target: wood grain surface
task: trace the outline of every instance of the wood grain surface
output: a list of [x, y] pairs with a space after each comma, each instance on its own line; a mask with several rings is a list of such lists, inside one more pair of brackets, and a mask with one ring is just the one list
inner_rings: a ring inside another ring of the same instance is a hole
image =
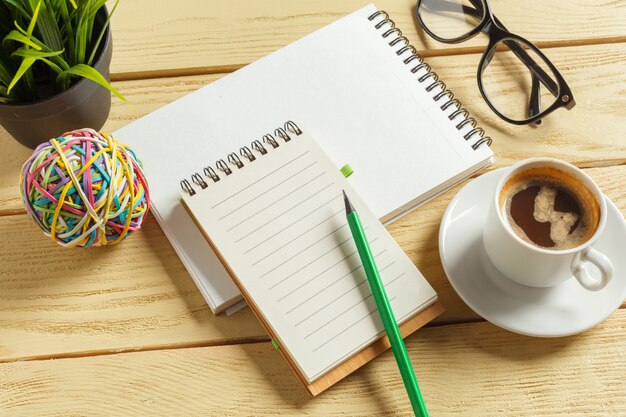
[[[142, 231], [131, 236], [122, 244], [111, 247], [66, 250], [48, 239], [24, 215], [0, 216], [0, 264], [4, 267], [0, 279], [0, 362], [24, 359], [98, 354], [117, 351], [144, 350], [182, 346], [207, 346], [269, 339], [255, 317], [246, 309], [230, 317], [213, 315], [205, 303], [154, 219], [150, 215]], [[433, 322], [439, 324], [480, 320], [478, 316], [461, 301], [449, 283], [440, 262], [437, 239], [440, 220], [450, 200], [463, 185], [459, 185], [391, 225], [388, 230], [435, 289], [446, 312]], [[623, 185], [626, 181], [626, 165], [585, 170], [626, 215], [626, 196]]]
[[[559, 158], [583, 167], [615, 165], [626, 164], [626, 142], [623, 131], [626, 114], [626, 91], [623, 87], [626, 83], [626, 43], [605, 45], [561, 48], [550, 49], [548, 55], [562, 71], [574, 93], [577, 103], [572, 111], [557, 110], [539, 126], [514, 126], [502, 121], [492, 113], [483, 100], [476, 85], [475, 73], [480, 56], [476, 54], [461, 55], [452, 60], [448, 57], [432, 57], [427, 60], [494, 140], [492, 147], [496, 156], [496, 167], [507, 166], [521, 159], [538, 156], [549, 156]], [[221, 74], [127, 81], [114, 83], [134, 105], [134, 109], [115, 99], [110, 117], [103, 130], [112, 132], [130, 122], [225, 75]], [[23, 162], [32, 151], [15, 142], [4, 130], [0, 129], [0, 153], [3, 157], [3, 163], [0, 167], [0, 215], [21, 212], [18, 187], [19, 170]]]
[[[190, 74], [230, 71], [264, 56], [326, 25], [359, 8], [369, 4], [371, 0], [277, 0], [269, 1], [247, 0], [214, 0], [209, 3], [204, 0], [185, 0], [180, 7], [154, 7], [151, 0], [121, 1], [113, 21], [114, 36], [113, 75], [116, 79], [140, 78], [157, 75]], [[491, 1], [494, 12], [508, 29], [544, 47], [625, 41], [626, 2], [621, 1], [593, 0], [561, 0], [555, 1], [529, 0], [522, 2], [515, 0]], [[487, 41], [487, 37], [482, 34], [463, 44], [450, 45], [434, 41], [417, 28], [414, 13], [416, 0], [380, 0], [375, 2], [377, 7], [388, 12], [398, 26], [420, 52], [430, 54], [479, 52]]]
[[[268, 343], [119, 354], [91, 357], [0, 364], [0, 414], [14, 417], [49, 416], [297, 416], [411, 416], [410, 407], [392, 355], [389, 351], [314, 400], [308, 396], [278, 352]], [[626, 347], [626, 310], [619, 310], [601, 325], [580, 335], [557, 339], [530, 338], [501, 330], [488, 323], [453, 325], [423, 329], [408, 338], [407, 346], [432, 417], [447, 416], [479, 417], [492, 416], [515, 417], [593, 416], [616, 417], [626, 415], [626, 371], [623, 364]]]
[[[310, 399], [248, 308], [231, 316], [213, 316], [152, 216], [148, 216], [142, 230], [116, 247], [64, 250], [49, 240], [25, 217], [18, 191], [20, 165], [32, 152], [17, 143], [0, 127], [0, 416], [294, 416], [410, 416], [410, 408], [392, 355], [388, 352], [317, 398]], [[447, 313], [408, 339], [409, 351], [432, 416], [492, 417], [626, 416], [626, 304], [602, 324], [580, 335], [557, 339], [535, 339], [506, 332], [482, 320], [457, 297], [444, 274], [439, 258], [437, 239], [440, 220], [448, 204], [460, 185], [389, 226], [389, 231], [437, 291]], [[578, 103], [572, 111], [559, 110], [537, 127], [517, 127], [502, 122], [486, 106], [476, 87], [476, 68], [487, 38], [483, 35], [458, 45], [439, 44], [418, 31], [414, 15], [415, 0], [378, 0], [377, 7], [387, 10], [401, 29], [494, 140], [497, 168], [531, 156], [553, 156], [583, 167], [626, 215], [626, 0], [491, 1], [495, 13], [509, 29], [540, 45], [568, 82]], [[131, 100], [135, 110], [115, 99], [104, 131], [112, 132], [130, 122], [367, 4], [369, 0], [322, 1], [292, 0], [182, 0], [173, 5], [145, 0], [124, 0], [113, 17], [114, 53], [111, 68], [115, 86]]]

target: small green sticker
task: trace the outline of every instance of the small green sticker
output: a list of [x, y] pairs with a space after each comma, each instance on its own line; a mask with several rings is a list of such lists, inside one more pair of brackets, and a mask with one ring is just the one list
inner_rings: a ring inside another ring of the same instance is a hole
[[280, 345], [278, 343], [275, 339], [271, 339], [271, 342], [275, 349], [278, 350], [280, 349]]
[[347, 178], [353, 173], [353, 169], [352, 168], [349, 164], [345, 164], [340, 170], [340, 172], [345, 176], [343, 177]]

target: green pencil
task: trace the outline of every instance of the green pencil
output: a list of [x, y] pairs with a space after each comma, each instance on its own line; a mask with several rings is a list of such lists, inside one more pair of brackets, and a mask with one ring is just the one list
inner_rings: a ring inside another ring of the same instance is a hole
[[361, 224], [359, 216], [344, 191], [344, 196], [347, 220], [354, 240], [366, 275], [393, 352], [412, 406], [415, 416], [420, 417], [428, 417], [428, 413], [407, 351], [387, 296], [377, 267]]

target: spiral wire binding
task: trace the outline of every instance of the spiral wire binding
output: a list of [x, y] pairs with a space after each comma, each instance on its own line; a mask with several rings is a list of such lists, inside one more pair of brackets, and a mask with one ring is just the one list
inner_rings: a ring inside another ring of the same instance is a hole
[[203, 172], [205, 176], [212, 179], [214, 183], [220, 180], [220, 177], [218, 176], [213, 168], [209, 166], [208, 166], [204, 168]]
[[277, 141], [275, 139], [271, 134], [267, 134], [263, 136], [263, 142], [266, 143], [270, 144], [274, 149], [278, 147], [279, 145]]
[[[239, 156], [235, 151], [227, 155], [227, 162], [221, 159], [215, 162], [215, 169], [209, 165], [202, 170], [205, 177], [211, 179], [214, 183], [220, 181], [220, 175], [216, 172], [220, 171], [226, 176], [230, 175], [234, 172], [231, 166], [241, 169], [245, 167], [242, 157], [247, 159], [248, 163], [254, 162], [258, 156], [262, 156], [268, 153], [267, 149], [260, 140], [255, 140], [251, 142], [250, 147], [246, 146], [241, 147], [239, 151]], [[283, 126], [274, 130], [274, 135], [268, 133], [262, 137], [263, 142], [271, 146], [272, 150], [281, 146], [275, 136], [281, 139], [285, 143], [289, 142], [293, 137], [302, 134], [302, 130], [292, 121], [287, 121]], [[191, 183], [192, 182], [202, 189], [206, 189], [209, 185], [200, 174], [196, 172], [191, 175], [191, 182], [186, 179], [180, 181], [181, 188], [192, 197], [197, 193]]]
[[245, 146], [241, 148], [240, 149], [240, 154], [242, 157], [246, 157], [249, 161], [249, 162], [253, 162], [256, 158], [250, 149], [246, 146]]
[[475, 150], [484, 145], [489, 146], [493, 143], [491, 138], [485, 135], [484, 129], [477, 126], [477, 122], [470, 114], [468, 110], [463, 107], [461, 102], [454, 97], [454, 93], [448, 89], [446, 85], [417, 52], [402, 33], [400, 29], [396, 28], [394, 21], [390, 19], [386, 12], [381, 10], [374, 13], [367, 18], [372, 22], [381, 15], [381, 19], [374, 25], [375, 29], [380, 30], [386, 25], [390, 26], [381, 34], [384, 39], [392, 39], [387, 43], [392, 47], [401, 43], [405, 44], [395, 52], [400, 58], [408, 52], [410, 53], [407, 57], [403, 59], [403, 64], [408, 65], [416, 61], [418, 62], [410, 69], [411, 73], [416, 74], [422, 70], [426, 71], [417, 78], [418, 82], [423, 83], [430, 79], [429, 84], [424, 88], [428, 93], [432, 92], [439, 87], [442, 90], [432, 97], [434, 101], [438, 102], [445, 97], [448, 99], [439, 107], [442, 111], [446, 111], [452, 106], [456, 107], [448, 116], [449, 120], [454, 121], [460, 115], [462, 120], [455, 126], [457, 130], [461, 131], [465, 126], [469, 125], [472, 127], [462, 136], [466, 141], [470, 141], [476, 134], [480, 138], [470, 146]]

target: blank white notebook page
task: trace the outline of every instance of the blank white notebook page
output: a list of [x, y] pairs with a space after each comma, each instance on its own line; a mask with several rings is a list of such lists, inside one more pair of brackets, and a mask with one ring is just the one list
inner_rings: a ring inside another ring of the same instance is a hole
[[196, 186], [196, 195], [181, 194], [185, 203], [198, 224], [259, 312], [309, 383], [313, 381], [356, 353], [382, 335], [383, 329], [374, 301], [346, 220], [342, 189], [346, 191], [360, 215], [394, 312], [400, 324], [437, 300], [436, 293], [314, 140], [305, 132], [287, 142], [278, 139], [279, 146], [249, 162], [227, 176], [220, 172], [221, 179], [215, 183], [209, 179], [205, 189]]

